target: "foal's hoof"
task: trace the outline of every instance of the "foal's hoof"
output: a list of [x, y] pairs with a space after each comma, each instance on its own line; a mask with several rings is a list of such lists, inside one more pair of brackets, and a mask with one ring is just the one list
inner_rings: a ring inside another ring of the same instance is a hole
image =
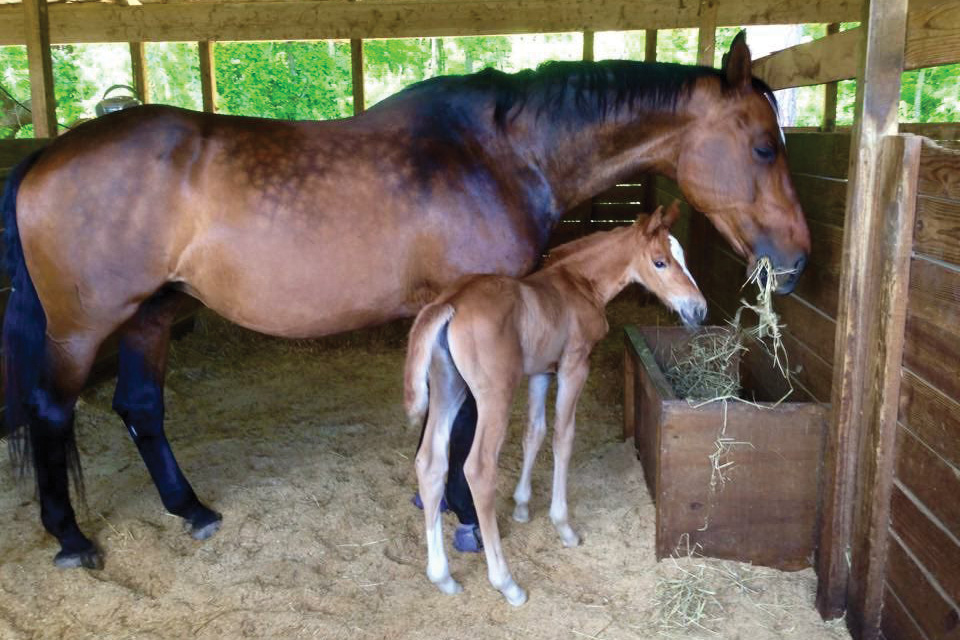
[[500, 591], [511, 606], [522, 606], [528, 599], [527, 593], [514, 582], [506, 588]]
[[516, 522], [523, 523], [529, 522], [530, 518], [528, 503], [517, 503], [512, 517]]
[[205, 540], [211, 537], [220, 529], [222, 522], [222, 515], [205, 507], [200, 511], [185, 521], [190, 533], [191, 537], [197, 540]]
[[455, 532], [453, 544], [455, 549], [461, 552], [468, 552], [477, 553], [483, 550], [483, 544], [480, 530], [478, 525], [469, 525], [459, 524]]
[[84, 568], [92, 570], [99, 570], [103, 568], [103, 559], [99, 551], [94, 547], [86, 550], [77, 552], [71, 552], [61, 551], [57, 553], [54, 559], [55, 566], [62, 569], [79, 568]]
[[449, 575], [444, 578], [434, 583], [442, 593], [449, 595], [455, 595], [463, 592], [463, 586]]

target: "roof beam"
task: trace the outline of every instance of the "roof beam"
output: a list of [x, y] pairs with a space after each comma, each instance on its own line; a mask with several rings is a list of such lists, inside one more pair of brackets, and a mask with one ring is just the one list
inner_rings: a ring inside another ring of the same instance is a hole
[[[221, 41], [344, 39], [616, 30], [663, 29], [700, 26], [699, 5], [688, 0], [639, 1], [631, 0], [395, 0], [313, 0], [301, 2], [153, 3], [131, 6], [102, 3], [58, 3], [49, 5], [50, 43], [140, 42], [216, 40]], [[716, 26], [850, 21], [858, 18], [859, 0], [741, 0], [736, 3], [718, 3]], [[25, 43], [22, 11], [18, 5], [0, 6], [0, 45]]]

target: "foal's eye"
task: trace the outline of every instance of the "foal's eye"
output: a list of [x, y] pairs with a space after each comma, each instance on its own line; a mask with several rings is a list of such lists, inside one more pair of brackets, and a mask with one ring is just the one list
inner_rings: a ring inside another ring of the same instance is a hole
[[766, 163], [772, 162], [776, 154], [775, 147], [768, 145], [761, 145], [763, 146], [754, 147], [753, 152], [756, 159], [761, 162]]
[[666, 263], [662, 260], [653, 260], [654, 264], [657, 269], [662, 269], [666, 267]]

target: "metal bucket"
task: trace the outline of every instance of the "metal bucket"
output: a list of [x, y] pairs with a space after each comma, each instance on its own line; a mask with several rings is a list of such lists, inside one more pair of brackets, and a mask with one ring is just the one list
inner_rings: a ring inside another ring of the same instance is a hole
[[[118, 84], [110, 87], [104, 92], [102, 100], [95, 105], [95, 112], [98, 117], [112, 112], [121, 110], [142, 104], [141, 100], [137, 98], [135, 89], [127, 85]], [[132, 95], [120, 95], [109, 97], [106, 96], [115, 89], [126, 89], [130, 91]]]

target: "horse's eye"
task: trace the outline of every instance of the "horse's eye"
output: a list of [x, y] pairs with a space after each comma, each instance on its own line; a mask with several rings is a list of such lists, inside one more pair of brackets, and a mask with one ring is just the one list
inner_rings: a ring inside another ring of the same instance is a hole
[[654, 260], [654, 264], [657, 269], [662, 269], [666, 267], [666, 263], [662, 260]]
[[761, 162], [767, 163], [772, 162], [776, 154], [775, 148], [767, 144], [762, 146], [754, 147], [753, 151], [756, 159]]

